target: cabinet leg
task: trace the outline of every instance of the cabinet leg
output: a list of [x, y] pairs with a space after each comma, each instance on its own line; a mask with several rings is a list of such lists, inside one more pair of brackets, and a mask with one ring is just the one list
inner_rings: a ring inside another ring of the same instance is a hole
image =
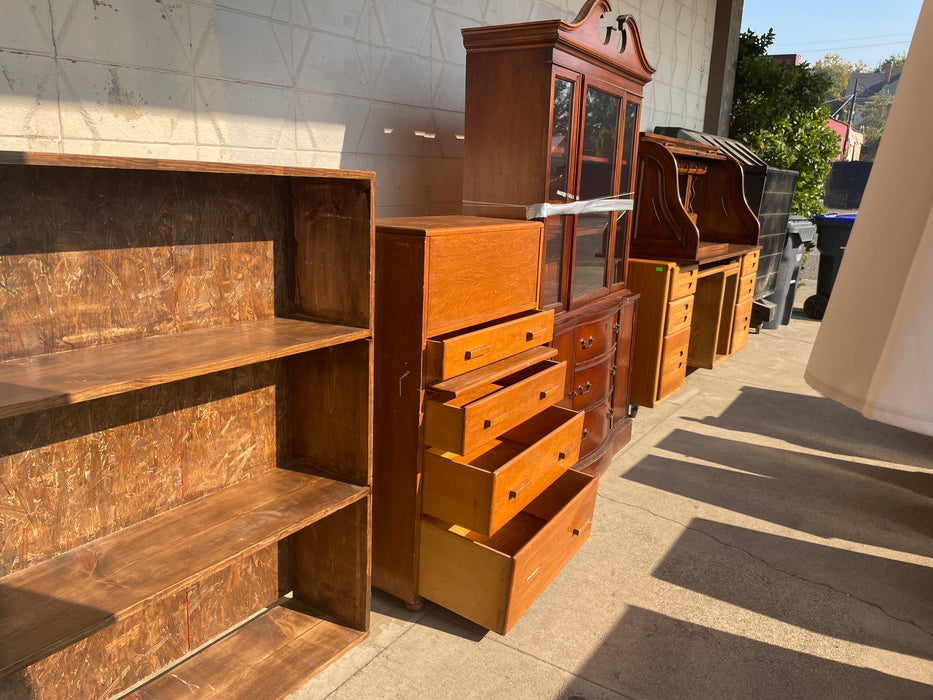
[[425, 601], [423, 597], [419, 596], [412, 601], [405, 601], [404, 603], [406, 608], [410, 611], [414, 612], [419, 611], [424, 607]]

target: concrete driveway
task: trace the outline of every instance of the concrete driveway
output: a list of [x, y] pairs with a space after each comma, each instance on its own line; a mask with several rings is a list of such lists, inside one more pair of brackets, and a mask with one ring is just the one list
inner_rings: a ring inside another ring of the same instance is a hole
[[809, 390], [801, 378], [819, 325], [798, 311], [789, 326], [752, 335], [745, 349], [713, 371], [696, 370], [672, 399], [637, 415], [633, 440], [602, 477], [591, 538], [508, 635], [498, 637], [434, 605], [412, 614], [392, 597], [374, 591], [371, 638], [293, 695], [293, 700], [320, 698], [460, 698], [734, 700], [768, 698], [896, 700], [933, 698], [933, 439], [873, 422]]

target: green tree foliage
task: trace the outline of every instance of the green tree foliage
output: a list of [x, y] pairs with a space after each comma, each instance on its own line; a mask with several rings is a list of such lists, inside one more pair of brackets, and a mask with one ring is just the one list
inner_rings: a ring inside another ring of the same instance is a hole
[[829, 160], [839, 154], [838, 135], [826, 125], [830, 113], [822, 104], [832, 81], [827, 76], [816, 72], [805, 62], [797, 66], [778, 62], [764, 54], [775, 38], [772, 30], [760, 36], [748, 29], [740, 37], [730, 135], [744, 143], [770, 165], [778, 168], [797, 170], [799, 174], [791, 213], [809, 216], [825, 211], [820, 202], [829, 167]]
[[891, 103], [889, 96], [883, 93], [879, 93], [872, 96], [861, 109], [862, 124], [864, 139], [860, 160], [873, 160], [877, 151], [890, 109]]
[[868, 66], [862, 59], [855, 62], [847, 61], [837, 54], [829, 53], [814, 63], [813, 67], [814, 71], [829, 78], [830, 83], [824, 95], [824, 102], [832, 113], [841, 106], [844, 99], [849, 79], [852, 73], [868, 72]]
[[895, 69], [904, 65], [907, 55], [906, 50], [898, 53], [893, 54], [879, 62], [874, 72], [883, 72], [888, 61], [892, 64], [892, 69]]

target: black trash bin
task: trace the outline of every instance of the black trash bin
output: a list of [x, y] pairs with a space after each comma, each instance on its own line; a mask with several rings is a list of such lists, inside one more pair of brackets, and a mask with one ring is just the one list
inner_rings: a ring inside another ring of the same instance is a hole
[[804, 312], [812, 318], [819, 320], [823, 317], [844, 253], [856, 216], [855, 212], [847, 214], [828, 214], [811, 217], [817, 228], [817, 247], [820, 253], [820, 257], [817, 281], [817, 293], [806, 300], [804, 304]]
[[775, 290], [765, 299], [775, 304], [774, 319], [764, 323], [764, 328], [775, 330], [781, 325], [788, 325], [793, 311], [797, 283], [806, 246], [813, 240], [817, 229], [816, 225], [806, 217], [793, 215], [788, 219], [782, 256], [777, 270]]

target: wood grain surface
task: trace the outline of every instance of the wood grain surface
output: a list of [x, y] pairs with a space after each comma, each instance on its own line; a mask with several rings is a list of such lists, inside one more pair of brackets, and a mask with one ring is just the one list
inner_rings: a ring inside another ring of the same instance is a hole
[[283, 469], [278, 469], [185, 505], [39, 565], [6, 577], [0, 590], [0, 637], [8, 641], [0, 649], [0, 674], [20, 668], [99, 629], [132, 613], [154, 598], [169, 595], [196, 578], [221, 569], [234, 558], [252, 553], [367, 495], [369, 489]]

